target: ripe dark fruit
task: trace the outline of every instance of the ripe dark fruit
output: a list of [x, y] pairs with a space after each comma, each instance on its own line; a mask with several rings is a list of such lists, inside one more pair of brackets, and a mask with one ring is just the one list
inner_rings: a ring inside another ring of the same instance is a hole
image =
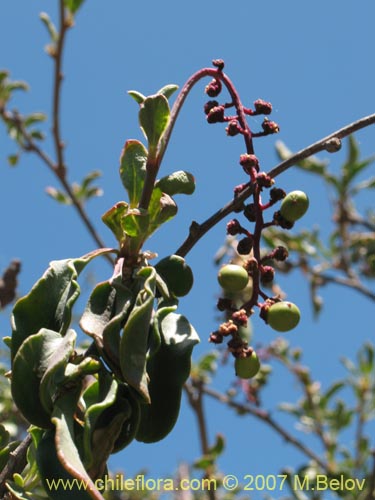
[[301, 218], [305, 214], [308, 209], [309, 205], [309, 200], [307, 195], [302, 191], [296, 190], [289, 193], [287, 195], [283, 200], [280, 208], [280, 212], [283, 217], [289, 221], [293, 222]]
[[274, 304], [268, 309], [266, 317], [268, 324], [275, 330], [281, 332], [285, 332], [291, 330], [297, 326], [300, 320], [300, 311], [298, 307], [294, 304], [290, 302], [285, 301], [281, 302], [278, 302]]
[[235, 372], [237, 376], [243, 379], [248, 379], [255, 376], [258, 372], [260, 368], [260, 362], [258, 356], [254, 350], [249, 357], [241, 358], [235, 358]]
[[230, 292], [236, 292], [240, 291], [244, 289], [248, 283], [249, 277], [247, 271], [241, 266], [233, 264], [227, 264], [221, 268], [218, 274], [218, 280], [223, 289]]
[[193, 286], [193, 274], [191, 268], [186, 263], [183, 257], [176, 255], [172, 255], [161, 260], [156, 264], [155, 268], [157, 272], [167, 284], [170, 292], [179, 297], [187, 295]]

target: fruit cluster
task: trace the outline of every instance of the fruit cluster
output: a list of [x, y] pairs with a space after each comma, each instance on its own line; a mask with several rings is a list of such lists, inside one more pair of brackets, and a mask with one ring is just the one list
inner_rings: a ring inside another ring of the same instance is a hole
[[[272, 105], [261, 99], [255, 100], [253, 109], [242, 106], [235, 88], [228, 88], [232, 102], [221, 104], [215, 100], [208, 101], [203, 108], [209, 123], [227, 122], [226, 132], [228, 136], [243, 134], [247, 151], [240, 156], [239, 162], [249, 181], [234, 188], [234, 197], [238, 197], [246, 189], [251, 189], [252, 199], [250, 203], [242, 203], [237, 212], [241, 212], [246, 220], [254, 224], [253, 231], [248, 230], [236, 218], [227, 223], [227, 234], [234, 236], [241, 236], [237, 244], [237, 253], [243, 258], [243, 264], [232, 263], [224, 265], [219, 271], [218, 280], [224, 292], [217, 305], [219, 310], [225, 312], [227, 320], [220, 325], [219, 329], [210, 335], [210, 341], [219, 344], [223, 342], [224, 337], [228, 337], [227, 347], [235, 359], [236, 375], [245, 379], [253, 377], [259, 371], [260, 362], [255, 351], [241, 333], [248, 325], [248, 319], [254, 312], [254, 307], [259, 308], [261, 318], [276, 331], [285, 332], [297, 327], [300, 319], [300, 311], [295, 304], [283, 300], [278, 296], [268, 296], [261, 287], [273, 283], [275, 272], [272, 261], [286, 261], [289, 252], [284, 246], [278, 246], [266, 255], [261, 255], [260, 244], [262, 232], [267, 227], [278, 226], [284, 229], [291, 229], [294, 225], [307, 211], [309, 204], [308, 196], [303, 192], [298, 190], [287, 193], [282, 189], [274, 187], [274, 179], [265, 172], [260, 171], [260, 161], [254, 153], [253, 138], [274, 134], [279, 131], [279, 125], [265, 117], [262, 126], [262, 131], [255, 133], [250, 129], [246, 116], [269, 115], [272, 111]], [[221, 80], [225, 81], [225, 76], [222, 72], [224, 67], [223, 60], [217, 60], [212, 62], [217, 69], [217, 75], [206, 87], [206, 94], [213, 99], [221, 93], [222, 87]], [[281, 201], [280, 209], [274, 212], [271, 221], [265, 222], [263, 212]], [[226, 116], [226, 110], [233, 107], [238, 111], [236, 115]], [[269, 189], [269, 198], [267, 202], [261, 201], [265, 189]]]

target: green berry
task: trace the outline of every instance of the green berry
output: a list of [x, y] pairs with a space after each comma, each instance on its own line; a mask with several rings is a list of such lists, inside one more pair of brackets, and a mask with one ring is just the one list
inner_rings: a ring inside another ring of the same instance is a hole
[[289, 193], [283, 200], [280, 208], [280, 212], [283, 217], [290, 222], [294, 222], [299, 219], [305, 214], [308, 209], [309, 205], [309, 200], [307, 195], [302, 191], [295, 190]]
[[243, 290], [247, 286], [249, 278], [247, 271], [241, 266], [233, 264], [227, 264], [221, 268], [218, 274], [218, 280], [223, 289], [230, 292], [237, 292]]
[[247, 342], [248, 344], [251, 342], [252, 334], [252, 328], [250, 320], [249, 320], [247, 325], [245, 326], [239, 326], [238, 329], [238, 333], [243, 342]]
[[278, 302], [274, 304], [268, 309], [266, 318], [269, 325], [275, 330], [281, 332], [285, 332], [291, 330], [297, 326], [300, 320], [300, 311], [298, 307], [294, 304], [290, 302], [285, 301], [281, 302]]
[[176, 255], [172, 255], [161, 260], [156, 264], [155, 268], [157, 272], [167, 284], [170, 292], [179, 297], [187, 295], [193, 286], [193, 274], [191, 268], [186, 263], [183, 257]]
[[255, 376], [258, 372], [260, 368], [260, 362], [258, 356], [254, 350], [249, 357], [241, 358], [235, 358], [235, 372], [237, 376], [243, 379], [248, 379]]

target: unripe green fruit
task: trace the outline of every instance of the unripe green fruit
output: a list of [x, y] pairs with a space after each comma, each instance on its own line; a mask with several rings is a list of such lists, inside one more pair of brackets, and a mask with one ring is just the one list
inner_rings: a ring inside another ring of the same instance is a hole
[[260, 368], [260, 362], [258, 356], [254, 350], [249, 357], [241, 358], [235, 358], [235, 372], [237, 376], [243, 379], [248, 379], [255, 376], [258, 372]]
[[178, 297], [187, 295], [193, 286], [193, 274], [191, 268], [186, 263], [183, 257], [176, 255], [172, 255], [161, 260], [156, 264], [155, 268], [157, 272], [167, 284], [169, 291], [173, 293]]
[[249, 320], [247, 325], [245, 326], [239, 326], [238, 329], [238, 333], [242, 341], [246, 342], [249, 344], [250, 344], [252, 336], [252, 328], [250, 320]]
[[280, 212], [283, 217], [290, 222], [294, 222], [299, 219], [305, 214], [308, 209], [309, 205], [309, 200], [307, 195], [302, 191], [295, 190], [287, 194], [287, 195], [283, 200], [280, 208]]
[[300, 320], [300, 311], [298, 307], [294, 304], [290, 302], [282, 301], [284, 302], [278, 302], [274, 304], [268, 309], [267, 314], [267, 323], [275, 330], [281, 332], [285, 332], [291, 330], [297, 326]]
[[227, 264], [221, 268], [218, 274], [218, 280], [223, 289], [230, 292], [237, 292], [243, 290], [246, 286], [248, 282], [249, 278], [247, 271], [241, 266], [233, 264]]

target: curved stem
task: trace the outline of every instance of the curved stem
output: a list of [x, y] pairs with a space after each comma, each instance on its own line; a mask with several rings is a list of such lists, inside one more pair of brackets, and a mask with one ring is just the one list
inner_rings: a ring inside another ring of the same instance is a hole
[[244, 109], [239, 96], [232, 82], [227, 75], [218, 69], [210, 68], [203, 68], [192, 75], [182, 88], [171, 110], [170, 122], [168, 127], [164, 134], [159, 150], [159, 157], [161, 162], [168, 144], [177, 118], [181, 110], [183, 104], [189, 93], [192, 89], [201, 79], [209, 76], [216, 79], [220, 79], [227, 89], [230, 95], [238, 114], [238, 119], [242, 129], [245, 131], [244, 137], [246, 145], [247, 154], [253, 154], [253, 148], [251, 132], [248, 126], [244, 111]]

